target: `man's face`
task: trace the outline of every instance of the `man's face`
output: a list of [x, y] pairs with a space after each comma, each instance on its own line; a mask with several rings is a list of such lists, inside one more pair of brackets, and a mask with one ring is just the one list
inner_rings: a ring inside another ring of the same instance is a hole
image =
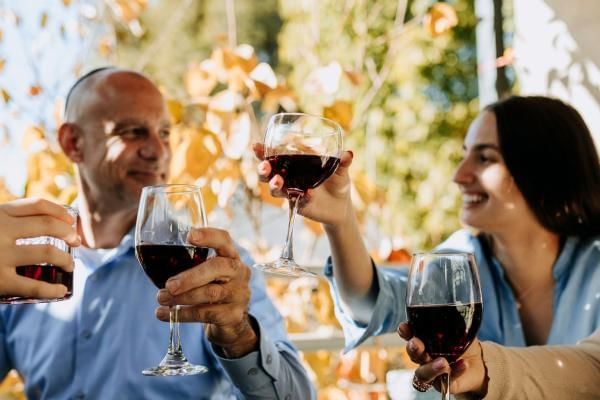
[[168, 141], [169, 133], [169, 122], [162, 96], [153, 84], [141, 76], [125, 72], [112, 72], [100, 80], [86, 99], [89, 105], [77, 121], [77, 128], [82, 130], [81, 136], [83, 140], [82, 160], [78, 165], [85, 190], [94, 202], [103, 202], [104, 207], [109, 206], [117, 208], [136, 208], [142, 188], [146, 186], [165, 183], [167, 175], [170, 152]]

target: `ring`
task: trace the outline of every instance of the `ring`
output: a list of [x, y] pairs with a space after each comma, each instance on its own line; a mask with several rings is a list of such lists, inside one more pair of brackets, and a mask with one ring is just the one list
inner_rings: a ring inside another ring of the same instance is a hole
[[417, 375], [413, 375], [412, 385], [414, 389], [420, 392], [427, 392], [432, 386], [432, 384], [428, 383], [424, 383], [419, 380], [416, 376]]

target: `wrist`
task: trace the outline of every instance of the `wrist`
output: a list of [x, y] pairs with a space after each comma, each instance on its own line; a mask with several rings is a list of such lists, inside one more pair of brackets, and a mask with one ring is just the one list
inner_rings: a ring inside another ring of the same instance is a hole
[[254, 351], [258, 350], [259, 346], [259, 332], [256, 321], [247, 315], [246, 317], [235, 330], [235, 331], [239, 332], [235, 340], [227, 344], [221, 344], [219, 346], [225, 358], [240, 358]]

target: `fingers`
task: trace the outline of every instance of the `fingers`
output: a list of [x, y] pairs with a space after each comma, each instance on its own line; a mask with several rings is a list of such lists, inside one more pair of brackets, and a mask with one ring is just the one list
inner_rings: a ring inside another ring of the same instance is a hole
[[253, 150], [256, 157], [261, 160], [264, 160], [264, 145], [261, 143], [255, 143], [253, 144], [252, 145], [252, 150]]
[[218, 256], [233, 258], [239, 258], [239, 255], [232, 239], [228, 232], [224, 230], [215, 228], [210, 228], [196, 228], [191, 231], [189, 239], [190, 243], [197, 246], [213, 248]]
[[[184, 305], [210, 304], [229, 303], [234, 302], [236, 295], [231, 285], [215, 283], [209, 283], [209, 284], [189, 290], [178, 295], [172, 295], [167, 289], [162, 289], [158, 292], [157, 299], [158, 303], [165, 306]], [[237, 297], [242, 294], [242, 291], [238, 291]]]
[[66, 286], [59, 284], [52, 284], [16, 275], [11, 280], [9, 295], [16, 295], [26, 297], [38, 298], [45, 299], [60, 298], [65, 296], [67, 292]]
[[[223, 326], [237, 324], [243, 319], [247, 309], [241, 305], [235, 307], [230, 304], [219, 304], [215, 305], [181, 306], [178, 312], [179, 322], [202, 322], [206, 324], [213, 324]], [[156, 315], [159, 320], [165, 321], [169, 321], [169, 308], [164, 306], [156, 308]]]
[[63, 220], [47, 215], [30, 216], [20, 217], [12, 226], [9, 232], [13, 239], [41, 236], [50, 236], [64, 240], [72, 246], [78, 246], [81, 241], [75, 229], [68, 223]]
[[72, 272], [74, 266], [72, 256], [66, 252], [58, 249], [58, 248], [52, 245], [33, 245], [19, 246], [15, 245], [14, 249], [11, 253], [10, 258], [11, 256], [10, 264], [13, 266], [18, 266], [33, 265], [45, 263], [60, 267], [67, 272]]
[[439, 376], [451, 372], [451, 369], [446, 359], [442, 358], [438, 358], [431, 362], [422, 365], [415, 370], [415, 375], [418, 379], [420, 381], [424, 383], [430, 383], [435, 380]]
[[432, 360], [425, 351], [425, 347], [422, 341], [415, 337], [412, 337], [407, 343], [406, 348], [408, 354], [412, 361], [419, 364], [423, 364]]
[[38, 215], [47, 215], [61, 220], [70, 225], [75, 224], [75, 218], [68, 213], [67, 209], [63, 206], [47, 200], [36, 198], [26, 198], [9, 202], [2, 205], [7, 214], [14, 217], [18, 217]]
[[397, 331], [398, 331], [399, 336], [408, 341], [409, 340], [413, 337], [412, 331], [409, 324], [406, 322], [402, 322], [399, 326]]

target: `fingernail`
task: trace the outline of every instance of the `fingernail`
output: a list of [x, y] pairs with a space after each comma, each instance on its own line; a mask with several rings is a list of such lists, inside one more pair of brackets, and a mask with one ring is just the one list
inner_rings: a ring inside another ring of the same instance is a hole
[[178, 279], [172, 278], [166, 282], [166, 287], [170, 294], [176, 294], [177, 291], [180, 286], [180, 283]]
[[158, 308], [156, 311], [156, 315], [158, 319], [165, 320], [169, 318], [169, 313], [166, 309], [162, 308]]
[[445, 365], [445, 361], [443, 358], [439, 358], [434, 361], [432, 365], [435, 370], [441, 370], [443, 369]]
[[158, 294], [158, 301], [161, 302], [165, 302], [169, 301], [172, 297], [167, 290], [160, 290]]
[[415, 344], [411, 339], [408, 343], [409, 349], [409, 350], [413, 352], [417, 350], [417, 346]]

